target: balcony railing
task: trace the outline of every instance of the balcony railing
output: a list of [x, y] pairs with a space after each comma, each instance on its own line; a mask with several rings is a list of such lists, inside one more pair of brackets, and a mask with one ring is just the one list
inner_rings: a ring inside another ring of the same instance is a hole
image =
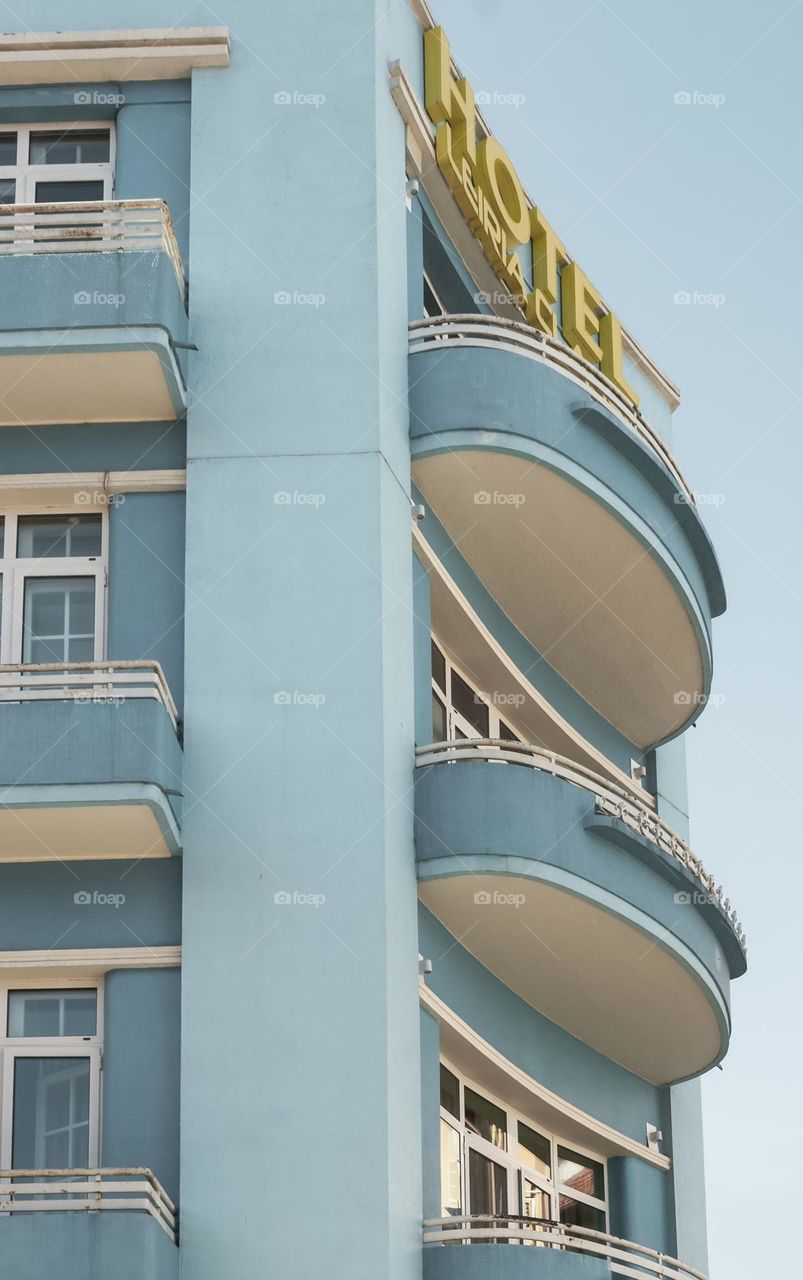
[[149, 1213], [175, 1243], [177, 1239], [177, 1211], [175, 1205], [150, 1169], [144, 1168], [106, 1168], [100, 1169], [21, 1170], [0, 1170], [0, 1214], [11, 1213], [137, 1211]]
[[138, 200], [0, 205], [0, 254], [22, 254], [108, 252], [164, 252], [171, 260], [182, 299], [185, 293], [185, 270], [167, 205], [160, 199]]
[[25, 664], [0, 666], [0, 703], [19, 703], [31, 701], [58, 701], [110, 703], [132, 698], [147, 698], [156, 700], [164, 706], [177, 733], [180, 719], [160, 664], [154, 661], [107, 661], [103, 662], [79, 662], [67, 664]]
[[611, 380], [593, 365], [556, 339], [521, 322], [477, 313], [438, 316], [412, 322], [409, 326], [409, 351], [410, 355], [429, 350], [444, 351], [446, 345], [461, 347], [481, 347], [511, 351], [539, 361], [556, 369], [579, 385], [604, 407], [611, 412], [657, 456], [670, 473], [683, 494], [685, 502], [692, 506], [696, 505], [694, 494], [661, 437], [646, 423], [641, 414]]
[[614, 783], [582, 765], [567, 758], [534, 745], [500, 739], [464, 739], [439, 742], [416, 748], [416, 768], [462, 760], [483, 760], [524, 766], [556, 776], [585, 790], [594, 796], [597, 814], [615, 817], [657, 847], [692, 875], [708, 899], [726, 915], [743, 950], [747, 950], [746, 934], [724, 891], [681, 837], [644, 804], [640, 803]]
[[[505, 1216], [476, 1215], [468, 1217], [449, 1217], [424, 1221], [424, 1245], [441, 1245], [463, 1243], [518, 1243], [545, 1248], [559, 1249], [607, 1259], [614, 1274], [630, 1277], [634, 1280], [708, 1280], [703, 1273], [669, 1256], [642, 1245], [584, 1227], [572, 1226], [552, 1220]], [[533, 1273], [536, 1277], [539, 1271], [534, 1264]]]

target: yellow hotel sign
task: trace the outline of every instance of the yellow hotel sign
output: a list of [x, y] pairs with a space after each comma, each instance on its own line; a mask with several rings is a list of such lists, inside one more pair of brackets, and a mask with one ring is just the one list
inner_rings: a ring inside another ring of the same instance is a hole
[[[465, 78], [455, 79], [451, 69], [450, 45], [442, 28], [437, 27], [424, 32], [426, 110], [436, 126], [436, 153], [438, 166], [492, 267], [526, 314], [527, 322], [555, 337], [559, 326], [555, 308], [560, 297], [562, 336], [577, 353], [597, 366], [636, 405], [639, 397], [625, 380], [622, 370], [622, 333], [619, 319], [605, 307], [601, 297], [577, 263], [570, 260], [562, 243], [538, 209], [530, 206], [509, 155], [494, 136], [478, 140], [473, 89]], [[528, 290], [518, 246], [531, 243], [533, 269], [532, 288]]]

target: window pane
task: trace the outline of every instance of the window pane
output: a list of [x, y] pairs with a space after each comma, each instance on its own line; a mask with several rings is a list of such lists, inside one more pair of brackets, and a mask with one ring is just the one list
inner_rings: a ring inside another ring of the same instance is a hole
[[583, 1227], [602, 1232], [606, 1230], [605, 1217], [604, 1211], [560, 1195], [560, 1221], [569, 1225]]
[[558, 1181], [562, 1185], [599, 1199], [604, 1199], [604, 1170], [603, 1165], [567, 1148], [558, 1147]]
[[522, 1216], [531, 1218], [546, 1219], [551, 1219], [551, 1207], [549, 1193], [532, 1182], [525, 1177], [523, 1181], [522, 1198]]
[[0, 133], [0, 166], [12, 165], [16, 164], [17, 152], [17, 136], [15, 132], [7, 133]]
[[101, 516], [88, 516], [62, 517], [20, 517], [18, 524], [18, 556], [25, 558], [63, 557], [88, 557], [101, 555]]
[[446, 664], [444, 654], [433, 640], [431, 643], [432, 667], [432, 675], [435, 682], [442, 692], [446, 692]]
[[518, 1126], [518, 1159], [525, 1165], [547, 1178], [551, 1178], [551, 1145], [549, 1139], [519, 1121]]
[[36, 203], [56, 203], [94, 201], [102, 201], [104, 197], [104, 184], [102, 180], [94, 181], [79, 181], [36, 182]]
[[10, 1038], [25, 1037], [95, 1036], [97, 1028], [97, 992], [93, 989], [67, 990], [13, 991], [8, 994], [8, 1034]]
[[15, 1168], [87, 1168], [89, 1163], [89, 1109], [90, 1063], [88, 1058], [26, 1058], [18, 1057], [14, 1065], [12, 1163]]
[[494, 1104], [469, 1088], [464, 1089], [465, 1108], [465, 1121], [467, 1128], [502, 1149], [507, 1151], [507, 1134], [506, 1113]]
[[433, 690], [432, 695], [432, 742], [441, 742], [446, 740], [447, 734], [447, 718], [445, 705]]
[[5, 553], [5, 549], [4, 545], [5, 541], [5, 526], [4, 517], [0, 515], [0, 557], [3, 557]]
[[91, 661], [94, 656], [94, 618], [95, 584], [94, 578], [27, 578], [25, 585], [23, 628], [23, 663], [54, 663]]
[[459, 1083], [456, 1077], [441, 1063], [440, 1070], [440, 1105], [456, 1118], [460, 1119]]
[[518, 734], [513, 730], [501, 719], [499, 722], [499, 738], [508, 741], [521, 741]]
[[0, 204], [11, 204], [15, 203], [15, 198], [16, 184], [14, 180], [8, 179], [0, 179]]
[[451, 680], [452, 703], [456, 711], [468, 721], [481, 737], [487, 737], [489, 729], [489, 711], [487, 706], [467, 683], [453, 669]]
[[51, 132], [36, 132], [31, 134], [30, 145], [30, 163], [56, 165], [79, 163], [107, 163], [110, 158], [110, 134], [108, 130], [68, 130]]
[[506, 1169], [475, 1150], [469, 1149], [469, 1190], [470, 1210], [471, 1214], [488, 1214], [496, 1216], [506, 1216], [508, 1211], [507, 1188], [507, 1176]]
[[460, 1216], [462, 1212], [461, 1167], [461, 1141], [459, 1133], [445, 1121], [441, 1119], [441, 1145], [440, 1149], [441, 1167], [441, 1217]]

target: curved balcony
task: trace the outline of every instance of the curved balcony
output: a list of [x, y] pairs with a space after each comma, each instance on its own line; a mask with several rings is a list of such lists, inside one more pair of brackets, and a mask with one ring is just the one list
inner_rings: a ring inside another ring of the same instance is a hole
[[56, 204], [0, 205], [0, 292], [4, 300], [0, 331], [0, 426], [161, 421], [171, 421], [183, 415], [186, 405], [185, 383], [175, 347], [187, 338], [184, 269], [167, 207], [160, 199]]
[[428, 506], [484, 586], [527, 639], [580, 694], [633, 743], [648, 748], [675, 735], [699, 714], [711, 688], [710, 620], [726, 607], [720, 572], [691, 491], [663, 441], [601, 372], [554, 339], [519, 323], [488, 315], [436, 317], [410, 325], [409, 394], [414, 479]]
[[438, 743], [418, 749], [415, 793], [416, 849], [420, 898], [461, 944], [517, 994], [571, 1034], [653, 1084], [667, 1084], [702, 1073], [724, 1057], [730, 1034], [729, 983], [746, 969], [746, 937], [724, 893], [693, 851], [656, 814], [606, 778], [582, 765], [532, 746], [499, 739]]
[[182, 757], [176, 708], [159, 664], [155, 662], [105, 662], [0, 666], [0, 862], [165, 857], [180, 850], [179, 822]]
[[[612, 1273], [631, 1277], [638, 1280], [707, 1280], [704, 1274], [674, 1258], [633, 1242], [590, 1229], [549, 1220], [506, 1216], [497, 1217], [483, 1216], [453, 1217], [424, 1221], [424, 1280], [518, 1280], [606, 1280]], [[536, 1254], [519, 1249], [498, 1248], [502, 1244], [536, 1246], [547, 1252]], [[472, 1249], [431, 1248], [458, 1243], [471, 1243]]]

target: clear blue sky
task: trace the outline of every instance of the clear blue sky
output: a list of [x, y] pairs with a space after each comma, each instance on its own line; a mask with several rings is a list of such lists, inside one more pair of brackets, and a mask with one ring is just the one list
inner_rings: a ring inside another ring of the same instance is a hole
[[[715, 692], [721, 699], [688, 735], [693, 846], [724, 884], [749, 933], [750, 972], [733, 987], [734, 1034], [728, 1058], [704, 1080], [711, 1270], [713, 1280], [747, 1280], [803, 1274], [799, 1243], [803, 1084], [803, 878], [800, 835], [803, 786], [803, 579], [801, 308], [803, 304], [803, 75], [803, 4], [786, 0], [681, 0], [661, 5], [629, 0], [430, 0], [451, 39], [454, 56], [476, 90], [493, 96], [483, 112], [515, 162], [525, 186], [614, 309], [683, 393], [675, 421], [674, 450], [694, 490], [722, 499], [702, 508], [724, 571], [730, 609], [714, 626]], [[679, 291], [724, 297], [719, 304], [676, 304]], [[724, 97], [719, 103], [676, 104], [676, 92]], [[493, 94], [524, 96], [516, 106]]]

